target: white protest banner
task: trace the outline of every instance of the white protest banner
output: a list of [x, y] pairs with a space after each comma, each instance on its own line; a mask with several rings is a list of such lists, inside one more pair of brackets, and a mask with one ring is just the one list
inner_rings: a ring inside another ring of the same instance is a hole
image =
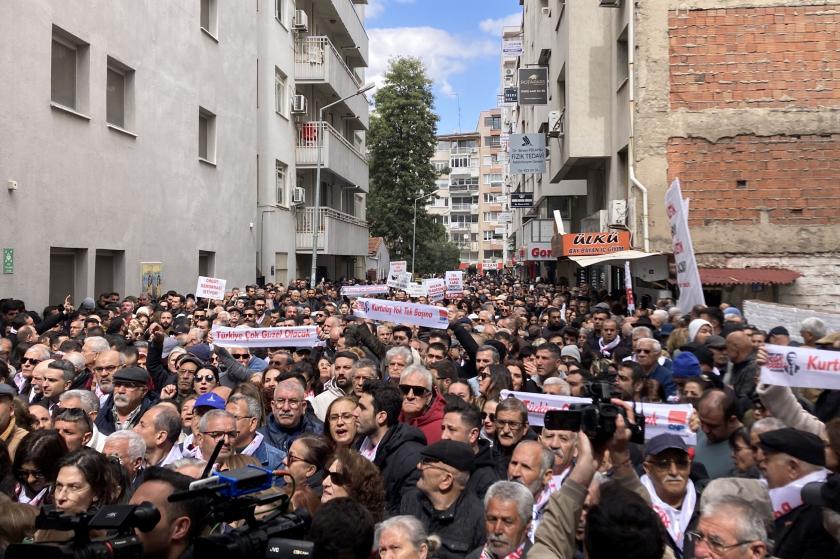
[[[690, 404], [679, 405], [648, 403], [636, 403], [634, 407], [645, 415], [645, 440], [666, 432], [676, 434], [683, 438], [687, 445], [696, 445], [696, 434], [689, 429], [689, 421], [694, 409]], [[542, 426], [545, 412], [552, 410], [567, 410], [571, 404], [580, 403], [586, 404], [591, 403], [592, 399], [568, 396], [559, 396], [503, 390], [500, 398], [514, 396], [525, 404], [529, 412], [529, 425]]]
[[463, 285], [463, 271], [458, 270], [456, 271], [447, 271], [445, 274], [446, 289], [447, 295], [462, 295], [464, 290]]
[[431, 278], [423, 280], [423, 284], [426, 290], [429, 301], [434, 302], [440, 301], [444, 299], [446, 288], [446, 283], [444, 279], [436, 278]]
[[378, 284], [374, 285], [365, 285], [343, 286], [341, 289], [341, 296], [356, 297], [365, 295], [384, 294], [389, 293], [389, 286], [382, 284]]
[[395, 261], [390, 262], [389, 271], [386, 285], [391, 288], [404, 290], [407, 288], [407, 284], [411, 278], [410, 274], [407, 274], [407, 265], [406, 261]]
[[840, 352], [821, 350], [803, 347], [783, 346], [765, 344], [765, 348], [768, 354], [766, 364], [762, 367], [760, 377], [761, 383], [794, 387], [829, 389], [835, 390], [840, 389]]
[[304, 326], [302, 327], [258, 328], [241, 328], [217, 327], [212, 330], [213, 341], [215, 345], [226, 347], [313, 347], [322, 344], [318, 332], [318, 326]]
[[791, 339], [800, 342], [802, 341], [799, 331], [803, 320], [810, 317], [815, 317], [822, 320], [828, 332], [840, 331], [840, 313], [812, 309], [800, 308], [793, 306], [756, 300], [744, 300], [742, 308], [744, 317], [749, 323], [767, 332], [777, 326], [784, 325], [789, 331]]
[[407, 286], [406, 290], [407, 295], [414, 298], [428, 295], [428, 292], [424, 284], [411, 282]]
[[198, 298], [205, 298], [210, 299], [223, 300], [225, 296], [225, 289], [226, 281], [227, 280], [209, 277], [199, 276], [198, 279], [195, 295]]
[[681, 311], [687, 313], [696, 305], [705, 306], [705, 302], [690, 234], [686, 212], [686, 205], [682, 197], [679, 179], [675, 179], [666, 192], [665, 200], [666, 206], [666, 212], [669, 220], [677, 275], [677, 281], [680, 291], [679, 299], [677, 305]]
[[352, 308], [354, 316], [375, 320], [407, 325], [415, 325], [424, 327], [444, 329], [448, 328], [449, 322], [447, 309], [429, 305], [374, 299], [359, 298], [353, 304]]

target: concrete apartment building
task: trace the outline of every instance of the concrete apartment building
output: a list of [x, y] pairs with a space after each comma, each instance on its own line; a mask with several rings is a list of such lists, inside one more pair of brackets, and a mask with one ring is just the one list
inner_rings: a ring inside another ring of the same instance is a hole
[[[540, 176], [510, 177], [512, 190], [533, 191], [540, 202], [531, 213], [517, 212], [516, 247], [527, 243], [527, 222], [550, 217], [553, 195], [564, 201], [559, 209], [568, 211], [570, 231], [598, 231], [626, 227], [633, 233], [634, 248], [671, 253], [671, 239], [664, 206], [665, 190], [673, 179], [680, 178], [684, 197], [690, 199], [689, 224], [708, 304], [752, 298], [837, 309], [840, 272], [837, 244], [840, 218], [837, 153], [840, 148], [840, 87], [840, 55], [833, 30], [840, 21], [840, 3], [790, 0], [677, 0], [573, 2], [550, 0], [523, 0], [523, 53], [502, 63], [502, 81], [507, 67], [515, 69], [535, 65], [549, 67], [549, 104], [505, 107], [503, 127], [509, 120], [512, 132], [546, 131], [549, 156], [548, 172]], [[607, 284], [616, 279], [615, 268], [595, 271]], [[585, 185], [584, 197], [563, 184]]]
[[0, 5], [0, 70], [8, 82], [0, 94], [0, 127], [8, 141], [0, 143], [4, 217], [0, 227], [0, 244], [9, 259], [0, 278], [0, 293], [25, 300], [33, 309], [72, 294], [75, 302], [108, 290], [130, 295], [141, 292], [141, 273], [153, 270], [161, 276], [160, 288], [193, 292], [198, 274], [226, 278], [230, 287], [254, 282], [256, 277], [283, 282], [309, 274], [316, 142], [324, 136], [320, 272], [333, 277], [363, 273], [368, 249], [363, 197], [367, 190], [367, 163], [361, 154], [368, 115], [365, 99], [358, 97], [327, 112], [324, 123], [316, 123], [319, 107], [357, 90], [367, 58], [367, 39], [363, 25], [363, 8], [348, 0], [280, 0], [243, 3], [203, 0], [175, 3], [69, 3], [52, 0], [14, 0]]

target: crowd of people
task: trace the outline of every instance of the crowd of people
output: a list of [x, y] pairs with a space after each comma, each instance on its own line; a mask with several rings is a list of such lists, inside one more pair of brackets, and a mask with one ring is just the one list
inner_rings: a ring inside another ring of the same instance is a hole
[[[820, 559], [840, 556], [840, 391], [790, 388], [759, 383], [765, 343], [837, 350], [840, 340], [817, 317], [804, 320], [793, 338], [784, 324], [763, 332], [749, 323], [737, 308], [726, 305], [679, 310], [672, 300], [643, 300], [629, 313], [623, 293], [522, 281], [502, 275], [466, 277], [462, 294], [433, 303], [448, 311], [448, 330], [375, 322], [352, 315], [353, 298], [343, 296], [338, 283], [249, 286], [227, 292], [224, 300], [208, 301], [171, 291], [157, 298], [109, 293], [36, 311], [14, 298], [0, 300], [0, 547], [18, 543], [71, 541], [73, 534], [37, 527], [39, 512], [88, 513], [110, 504], [151, 502], [161, 515], [152, 530], [136, 532], [146, 558], [190, 558], [197, 537], [234, 531], [241, 522], [210, 523], [202, 499], [169, 501], [201, 477], [254, 465], [277, 473], [278, 483], [264, 494], [284, 494], [270, 506], [301, 518], [317, 557], [446, 558], [741, 558]], [[533, 426], [525, 393], [587, 397], [595, 386], [608, 386], [613, 404], [622, 408], [610, 437], [592, 439], [576, 431]], [[321, 342], [313, 347], [236, 347], [213, 341], [215, 327], [265, 328], [317, 325]], [[661, 433], [640, 444], [630, 439], [638, 403], [691, 404], [696, 446], [677, 433]], [[409, 301], [404, 291], [391, 290], [387, 298]]]

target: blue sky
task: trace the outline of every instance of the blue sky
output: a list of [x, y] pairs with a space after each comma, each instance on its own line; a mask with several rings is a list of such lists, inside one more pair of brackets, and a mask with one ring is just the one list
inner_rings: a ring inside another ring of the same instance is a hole
[[500, 81], [499, 72], [502, 25], [519, 25], [521, 10], [518, 0], [368, 0], [366, 26], [369, 36], [370, 65], [367, 71], [368, 80], [381, 84], [389, 58], [401, 55], [418, 57], [423, 60], [429, 76], [434, 82], [435, 110], [439, 115], [438, 134], [458, 132], [458, 98], [460, 98], [462, 132], [475, 130], [479, 112], [495, 106]]

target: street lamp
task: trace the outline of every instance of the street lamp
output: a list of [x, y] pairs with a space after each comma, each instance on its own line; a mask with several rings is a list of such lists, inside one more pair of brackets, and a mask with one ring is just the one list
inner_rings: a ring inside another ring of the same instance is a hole
[[375, 87], [375, 84], [371, 83], [362, 87], [356, 92], [320, 108], [318, 122], [321, 126], [321, 130], [318, 130], [316, 171], [315, 188], [315, 194], [313, 218], [312, 260], [311, 271], [311, 287], [314, 289], [317, 282], [317, 248], [319, 232], [320, 192], [320, 180], [322, 161], [322, 151], [325, 133], [324, 120], [324, 114], [326, 110], [353, 97], [364, 93]]
[[412, 244], [412, 262], [411, 271], [413, 276], [415, 270], [415, 263], [416, 241], [416, 228], [417, 206], [417, 202], [422, 199], [427, 198], [436, 194], [433, 192], [429, 194], [422, 195], [414, 199], [413, 229]]

